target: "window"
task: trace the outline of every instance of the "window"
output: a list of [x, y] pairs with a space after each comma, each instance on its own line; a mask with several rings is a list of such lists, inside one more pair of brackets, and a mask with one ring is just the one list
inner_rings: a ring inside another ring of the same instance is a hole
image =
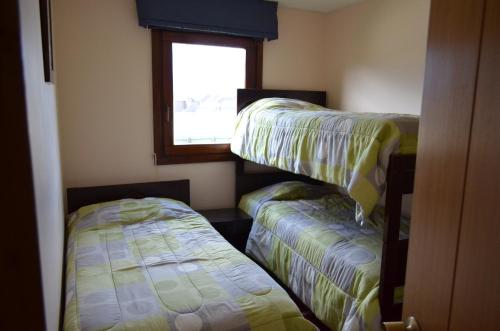
[[154, 134], [155, 152], [158, 164], [187, 163], [232, 160], [229, 145], [233, 132], [236, 115], [236, 93], [238, 88], [260, 88], [262, 77], [262, 42], [249, 38], [199, 33], [177, 32], [153, 30], [153, 80], [154, 114]]

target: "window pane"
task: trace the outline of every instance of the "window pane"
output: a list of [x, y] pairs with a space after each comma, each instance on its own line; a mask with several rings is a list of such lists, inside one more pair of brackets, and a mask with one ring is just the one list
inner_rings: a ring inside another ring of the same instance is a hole
[[172, 48], [174, 136], [174, 145], [205, 144], [224, 144], [229, 143], [233, 133], [236, 114], [236, 89], [245, 87], [246, 55], [246, 50], [242, 48], [173, 43]]

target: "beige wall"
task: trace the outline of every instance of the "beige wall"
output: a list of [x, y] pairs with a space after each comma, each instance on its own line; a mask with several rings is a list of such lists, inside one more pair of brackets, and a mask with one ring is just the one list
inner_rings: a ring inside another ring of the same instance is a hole
[[349, 111], [390, 112], [420, 114], [422, 94], [430, 0], [370, 0], [329, 13], [327, 20], [327, 59], [325, 69], [327, 73], [327, 90], [329, 97], [329, 107]]
[[42, 281], [46, 322], [46, 330], [51, 331], [58, 331], [62, 278], [62, 272], [64, 244], [64, 226], [58, 131], [55, 90], [54, 85], [45, 83], [43, 73], [39, 4], [39, 0], [19, 0], [20, 14], [22, 51], [28, 119], [28, 124], [35, 195], [37, 225], [42, 274]]
[[[153, 166], [151, 48], [150, 31], [138, 26], [134, 0], [53, 0], [55, 46], [63, 171], [65, 186], [82, 186], [189, 178], [191, 182], [191, 198], [193, 208], [228, 207], [234, 205], [234, 166], [232, 162], [160, 166]], [[326, 81], [322, 73], [324, 58], [324, 14], [288, 9], [279, 9], [280, 39], [264, 44], [264, 87], [297, 88], [323, 89]]]
[[319, 90], [324, 90], [326, 85], [326, 76], [324, 70], [326, 58], [326, 46], [324, 42], [326, 37], [326, 15], [315, 12], [279, 7], [278, 13], [279, 29], [279, 39], [269, 42], [265, 42], [263, 53], [263, 88]]
[[[231, 162], [160, 166], [153, 166], [151, 50], [150, 31], [138, 26], [134, 0], [53, 0], [55, 45], [63, 174], [65, 187], [97, 185], [187, 178], [191, 180], [191, 199], [194, 208], [232, 207], [234, 201], [234, 166]], [[370, 0], [327, 14], [279, 7], [279, 39], [264, 44], [263, 88], [327, 90], [329, 94], [329, 105], [334, 108], [353, 111], [374, 111], [419, 113], [421, 98], [429, 0]]]
[[[422, 98], [428, 24], [430, 9], [430, 0], [370, 0], [334, 11], [327, 16], [327, 58], [325, 68], [327, 82], [328, 104], [331, 108], [348, 111], [361, 112], [384, 112], [420, 114]], [[406, 195], [403, 200], [403, 213], [409, 216], [411, 208], [411, 195]], [[385, 197], [379, 202], [384, 205]]]

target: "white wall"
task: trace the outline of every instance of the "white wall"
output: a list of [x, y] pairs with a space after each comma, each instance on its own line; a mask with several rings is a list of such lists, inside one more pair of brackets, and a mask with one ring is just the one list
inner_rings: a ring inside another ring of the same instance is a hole
[[[178, 179], [187, 178], [191, 180], [191, 199], [193, 208], [231, 207], [234, 203], [234, 164], [230, 162], [153, 166], [153, 146], [151, 47], [150, 31], [138, 25], [134, 0], [53, 0], [55, 46], [60, 117], [62, 158], [65, 187], [84, 186]], [[279, 9], [280, 39], [264, 44], [264, 66], [263, 87], [300, 88], [318, 89], [324, 87], [324, 78], [322, 74], [323, 52], [324, 14], [290, 9]]]
[[42, 279], [47, 331], [58, 331], [60, 305], [64, 238], [64, 226], [58, 132], [56, 101], [54, 85], [45, 83], [43, 73], [39, 4], [39, 0], [19, 0], [20, 13], [23, 65], [27, 105], [29, 133], [33, 174], [38, 232], [41, 259]]
[[430, 0], [370, 0], [331, 12], [327, 19], [327, 59], [325, 68], [327, 75], [327, 90], [330, 107], [341, 110], [365, 112], [387, 112], [420, 114], [423, 86], [427, 35], [430, 6]]

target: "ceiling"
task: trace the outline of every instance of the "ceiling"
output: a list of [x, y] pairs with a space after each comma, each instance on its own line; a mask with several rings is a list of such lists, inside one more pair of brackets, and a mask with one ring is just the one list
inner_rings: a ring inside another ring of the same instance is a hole
[[327, 13], [339, 8], [344, 7], [358, 2], [365, 1], [363, 0], [277, 0], [281, 6], [296, 8], [300, 9], [309, 10]]

